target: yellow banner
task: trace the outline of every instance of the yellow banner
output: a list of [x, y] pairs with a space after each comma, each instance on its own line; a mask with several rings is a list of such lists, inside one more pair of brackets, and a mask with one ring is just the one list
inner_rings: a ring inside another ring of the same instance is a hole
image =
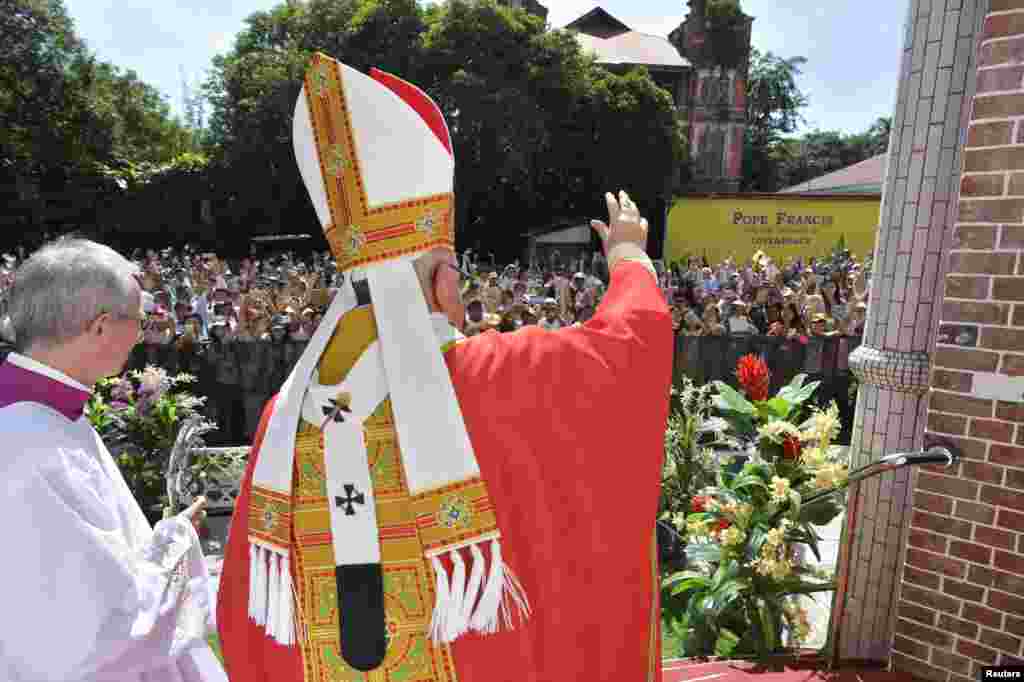
[[825, 256], [831, 253], [841, 238], [858, 260], [873, 253], [879, 219], [880, 201], [879, 197], [836, 198], [832, 197], [812, 198], [781, 195], [762, 195], [751, 198], [685, 197], [677, 199], [668, 218], [664, 258], [667, 263], [685, 260], [688, 256], [705, 257], [714, 266], [728, 257], [744, 262], [760, 249], [780, 264], [797, 257]]

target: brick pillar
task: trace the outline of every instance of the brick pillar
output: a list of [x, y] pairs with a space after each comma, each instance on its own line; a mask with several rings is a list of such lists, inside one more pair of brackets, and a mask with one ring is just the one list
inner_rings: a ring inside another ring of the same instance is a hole
[[[920, 449], [927, 415], [930, 360], [942, 291], [943, 253], [949, 249], [959, 180], [961, 132], [967, 121], [973, 86], [976, 36], [987, 0], [910, 0], [880, 219], [864, 344], [850, 356], [850, 368], [861, 381], [851, 452], [852, 465], [861, 466], [889, 453]], [[852, 486], [833, 614], [832, 640], [834, 658], [886, 661], [890, 652], [895, 602], [910, 505], [910, 472], [906, 470]]]
[[981, 665], [1023, 664], [1024, 612], [1024, 254], [1024, 0], [991, 0], [978, 52], [976, 90], [964, 151], [957, 223], [949, 256], [928, 408], [926, 441], [949, 441], [958, 447], [964, 458], [956, 470], [919, 471], [914, 478], [912, 514], [899, 595], [891, 660], [893, 668], [939, 682], [965, 682], [978, 679]]

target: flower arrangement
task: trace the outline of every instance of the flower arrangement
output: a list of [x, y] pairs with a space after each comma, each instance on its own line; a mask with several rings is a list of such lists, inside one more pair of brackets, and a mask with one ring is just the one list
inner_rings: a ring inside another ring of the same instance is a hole
[[[716, 462], [713, 455], [699, 443], [707, 429], [712, 405], [711, 386], [707, 385], [698, 387], [687, 377], [683, 376], [677, 386], [672, 387], [670, 412], [665, 435], [665, 447], [659, 515], [659, 524], [667, 525], [675, 532], [669, 534], [678, 538], [685, 530], [689, 501], [696, 491], [714, 483]], [[668, 547], [663, 548], [662, 558], [663, 564], [673, 561], [673, 555], [679, 555], [678, 539], [668, 540]]]
[[[165, 496], [164, 472], [170, 451], [181, 425], [190, 418], [200, 413], [207, 399], [194, 396], [185, 389], [197, 381], [189, 374], [168, 375], [163, 369], [148, 365], [144, 370], [133, 370], [119, 377], [100, 380], [86, 406], [85, 414], [114, 456], [129, 486], [143, 510], [154, 519], [158, 519]], [[206, 431], [216, 427], [212, 423], [203, 421], [202, 426]]]
[[663, 580], [663, 617], [683, 644], [682, 655], [767, 655], [805, 640], [811, 630], [806, 613], [800, 605], [798, 597], [835, 589], [824, 573], [804, 563], [804, 546], [820, 559], [815, 526], [825, 525], [843, 510], [833, 495], [806, 507], [801, 500], [820, 491], [843, 488], [848, 473], [843, 450], [833, 444], [839, 429], [838, 411], [834, 404], [826, 409], [804, 407], [819, 382], [805, 383], [807, 377], [799, 375], [773, 397], [769, 396], [770, 375], [764, 361], [747, 355], [736, 366], [740, 392], [722, 382], [715, 382], [714, 406], [729, 425], [729, 432], [749, 444], [749, 459], [737, 474], [719, 468], [716, 483], [691, 499], [685, 525], [689, 566]]

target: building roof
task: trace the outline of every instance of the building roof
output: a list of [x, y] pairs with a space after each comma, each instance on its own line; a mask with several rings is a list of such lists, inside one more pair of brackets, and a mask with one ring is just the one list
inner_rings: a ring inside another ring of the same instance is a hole
[[647, 66], [685, 68], [691, 64], [681, 56], [674, 46], [665, 39], [653, 35], [630, 31], [610, 38], [601, 38], [581, 33], [576, 34], [577, 39], [584, 51], [595, 55], [600, 64], [642, 65]]
[[616, 34], [627, 32], [631, 30], [628, 26], [613, 16], [601, 7], [598, 6], [566, 25], [564, 29], [604, 38], [610, 37]]
[[652, 67], [687, 68], [690, 64], [666, 38], [634, 31], [600, 7], [596, 7], [564, 27], [574, 32], [583, 51], [594, 54], [599, 64], [616, 65], [640, 65]]
[[780, 193], [852, 193], [875, 194], [881, 193], [886, 169], [887, 153], [879, 155], [803, 183], [781, 190]]

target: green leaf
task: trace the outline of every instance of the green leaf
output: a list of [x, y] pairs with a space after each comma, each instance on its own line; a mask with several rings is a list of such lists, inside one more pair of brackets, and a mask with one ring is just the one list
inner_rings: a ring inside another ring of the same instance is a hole
[[767, 536], [767, 530], [762, 526], [756, 526], [749, 532], [748, 549], [746, 559], [748, 562], [754, 560], [759, 554]]
[[795, 393], [789, 401], [796, 405], [801, 405], [813, 395], [822, 382], [819, 381], [815, 381], [808, 384]]
[[719, 632], [719, 636], [714, 645], [714, 651], [715, 655], [725, 657], [730, 657], [735, 650], [741, 638], [730, 630], [723, 627]]
[[758, 598], [758, 611], [760, 618], [760, 622], [764, 655], [774, 652], [777, 647], [779, 625], [773, 615], [770, 604], [763, 598]]
[[710, 579], [702, 574], [690, 571], [685, 571], [676, 574], [666, 579], [663, 583], [663, 587], [668, 590], [672, 595], [680, 595], [696, 589], [706, 589], [710, 583]]
[[732, 488], [731, 490], [731, 483], [730, 486], [714, 486], [705, 488], [702, 490], [702, 494], [713, 497], [718, 498], [727, 502], [738, 502], [740, 499]]
[[790, 489], [789, 500], [790, 508], [787, 515], [791, 520], [798, 521], [800, 517], [801, 504], [802, 498], [798, 491]]
[[707, 593], [698, 593], [691, 596], [686, 611], [687, 622], [699, 631], [703, 630], [707, 627], [708, 615], [708, 610], [706, 609]]
[[713, 595], [717, 609], [722, 610], [728, 607], [750, 587], [749, 580], [732, 577], [726, 581], [718, 588], [713, 593]]
[[791, 403], [780, 395], [761, 404], [770, 410], [771, 416], [781, 420], [786, 420], [789, 416], [793, 408]]
[[708, 581], [706, 578], [702, 579], [691, 578], [686, 580], [682, 580], [671, 588], [670, 594], [674, 596], [680, 596], [696, 590], [706, 590], [708, 586]]
[[738, 564], [734, 561], [729, 561], [721, 564], [716, 571], [711, 583], [711, 589], [716, 592], [727, 582], [733, 579], [737, 574], [739, 569]]
[[820, 381], [816, 381], [809, 384], [803, 385], [808, 375], [804, 374], [798, 374], [790, 383], [779, 391], [778, 396], [795, 405], [801, 404], [811, 396], [820, 384]]
[[[718, 392], [716, 399], [720, 398], [727, 408], [738, 413], [752, 416], [756, 414], [755, 406], [748, 401], [745, 397], [726, 383], [721, 381], [715, 381], [714, 384]], [[716, 408], [718, 405], [719, 400], [716, 400]]]
[[695, 571], [680, 571], [664, 579], [663, 585], [668, 585], [675, 581], [696, 578], [707, 579], [707, 577], [702, 573]]
[[753, 487], [768, 490], [768, 486], [761, 477], [750, 473], [745, 473], [741, 472], [732, 482], [731, 487], [735, 490], [740, 490]]
[[689, 544], [685, 549], [685, 553], [691, 561], [705, 561], [715, 563], [721, 561], [722, 550], [720, 545], [713, 543], [708, 543], [696, 544]]

